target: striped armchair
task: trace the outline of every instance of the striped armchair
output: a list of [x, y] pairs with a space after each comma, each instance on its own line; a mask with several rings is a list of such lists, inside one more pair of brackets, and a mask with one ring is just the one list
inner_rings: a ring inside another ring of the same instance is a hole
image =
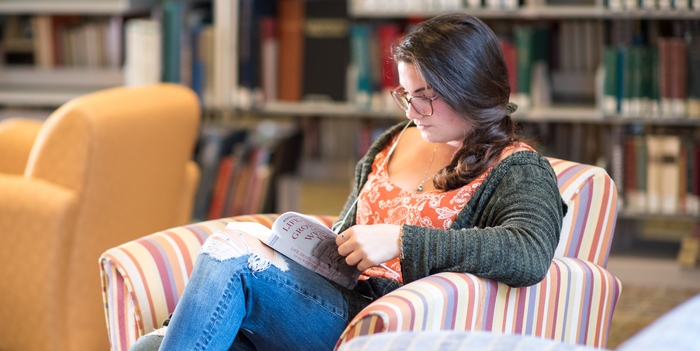
[[[338, 341], [337, 347], [357, 336], [382, 332], [399, 331], [475, 330], [531, 335], [571, 343], [603, 348], [606, 344], [611, 317], [621, 291], [620, 281], [605, 269], [616, 220], [617, 193], [614, 183], [602, 168], [550, 158], [557, 176], [560, 190], [570, 209], [564, 220], [560, 242], [548, 274], [542, 282], [526, 288], [512, 288], [497, 282], [463, 273], [440, 273], [406, 285], [374, 302], [353, 319]], [[108, 250], [100, 258], [106, 316], [112, 350], [126, 350], [140, 336], [158, 327], [174, 309], [187, 281], [200, 246], [210, 233], [222, 229], [228, 221], [255, 221], [270, 225], [277, 216], [273, 214], [234, 217], [202, 222], [159, 232]], [[335, 217], [319, 216], [322, 221], [330, 226]]]

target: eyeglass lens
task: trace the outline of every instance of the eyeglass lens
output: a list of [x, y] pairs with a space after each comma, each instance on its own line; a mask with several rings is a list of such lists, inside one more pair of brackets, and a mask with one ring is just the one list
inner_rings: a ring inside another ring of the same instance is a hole
[[393, 91], [392, 95], [398, 106], [405, 112], [409, 110], [410, 104], [420, 115], [428, 115], [432, 114], [432, 105], [430, 99], [419, 97], [415, 97], [407, 98], [405, 92]]

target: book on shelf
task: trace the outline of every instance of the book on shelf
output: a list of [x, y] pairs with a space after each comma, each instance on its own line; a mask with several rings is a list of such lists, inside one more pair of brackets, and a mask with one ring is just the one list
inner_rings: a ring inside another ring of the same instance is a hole
[[662, 147], [664, 141], [655, 135], [648, 135], [643, 138], [645, 138], [647, 148], [646, 177], [647, 180], [646, 185], [647, 190], [646, 205], [646, 212], [651, 213], [661, 213], [661, 196], [662, 182], [667, 181], [662, 178], [662, 162], [663, 152]]
[[50, 69], [54, 67], [54, 62], [53, 53], [54, 55], [51, 15], [36, 15], [31, 18], [33, 39], [34, 43], [34, 57], [35, 67], [43, 69]]
[[302, 99], [313, 101], [346, 101], [347, 73], [349, 61], [349, 36], [348, 32], [349, 22], [346, 0], [327, 0], [323, 1], [305, 1], [303, 35], [303, 54]]
[[239, 0], [239, 6], [240, 10], [239, 14], [238, 31], [239, 35], [238, 50], [238, 83], [239, 87], [238, 92], [238, 99], [240, 106], [245, 107], [251, 106], [255, 101], [260, 100], [262, 95], [261, 70], [262, 29], [260, 25], [262, 19], [274, 16], [276, 12], [276, 1], [270, 0]]
[[156, 20], [146, 19], [129, 19], [125, 25], [125, 51], [124, 80], [126, 86], [133, 86], [157, 83], [161, 80], [162, 51], [161, 47], [162, 43], [162, 37], [160, 24]]
[[680, 136], [670, 135], [656, 137], [660, 139], [660, 149], [656, 160], [653, 160], [655, 166], [659, 168], [659, 188], [657, 191], [659, 195], [659, 202], [660, 212], [664, 214], [676, 214], [681, 213], [679, 206], [679, 192], [685, 189], [685, 184], [681, 185], [681, 179], [680, 162], [681, 141]]
[[122, 16], [97, 16], [87, 19], [74, 15], [58, 15], [37, 14], [28, 16], [10, 15], [4, 20], [3, 29], [2, 57], [0, 61], [7, 65], [19, 64], [32, 66], [44, 70], [67, 67], [72, 67], [90, 69], [120, 69], [122, 60]]
[[393, 89], [399, 85], [397, 66], [392, 57], [392, 46], [402, 34], [402, 29], [400, 24], [388, 22], [379, 24], [376, 29], [376, 36], [378, 56], [378, 63], [380, 78], [381, 95], [385, 100], [379, 102], [381, 108], [385, 109], [390, 108], [394, 108], [395, 104], [390, 93]]
[[260, 43], [261, 86], [265, 100], [272, 101], [277, 100], [278, 88], [278, 66], [277, 59], [279, 55], [278, 23], [275, 16], [264, 16], [260, 20], [261, 45]]
[[201, 170], [200, 183], [195, 199], [193, 216], [197, 219], [203, 219], [207, 218], [212, 195], [215, 186], [217, 174], [219, 173], [220, 163], [222, 157], [231, 153], [234, 145], [246, 141], [248, 130], [234, 127], [218, 125], [206, 125], [202, 130], [198, 144], [195, 159]]
[[521, 108], [526, 109], [531, 106], [531, 82], [533, 55], [534, 27], [530, 26], [516, 26], [513, 31], [515, 45], [517, 52], [517, 93], [511, 97]]
[[[688, 69], [688, 73], [687, 77], [688, 81], [688, 107], [687, 109], [689, 118], [700, 118], [700, 38], [696, 36], [693, 36], [687, 48], [688, 54], [688, 60], [687, 65]], [[700, 6], [700, 1], [698, 5]]]
[[361, 272], [354, 266], [348, 266], [345, 262], [345, 257], [338, 254], [335, 241], [337, 234], [315, 218], [294, 212], [286, 212], [276, 219], [270, 228], [256, 222], [231, 222], [226, 225], [226, 229], [241, 231], [252, 235], [271, 248], [283, 255], [318, 274], [351, 290], [356, 284]]
[[[188, 10], [186, 2], [168, 0], [164, 2], [162, 6], [162, 38], [163, 42], [162, 73], [161, 81], [165, 82], [180, 83], [184, 81], [182, 64], [183, 60], [183, 52], [189, 50], [186, 32], [188, 29], [185, 22], [185, 17]], [[190, 82], [186, 82], [189, 87]]]
[[604, 76], [603, 81], [602, 106], [603, 113], [613, 115], [619, 113], [618, 86], [617, 71], [618, 51], [616, 47], [610, 46], [605, 46], [603, 53]]
[[694, 140], [686, 139], [682, 142], [681, 151], [681, 157], [683, 160], [683, 165], [679, 171], [684, 173], [683, 182], [680, 184], [685, 184], [684, 195], [684, 200], [682, 203], [682, 212], [688, 214], [700, 214], [700, 191], [698, 181], [700, 181], [698, 177], [700, 172], [695, 154], [698, 147], [697, 143]]
[[665, 117], [684, 117], [687, 113], [686, 109], [687, 89], [687, 45], [684, 38], [666, 37], [659, 37], [657, 41], [659, 56], [659, 90], [661, 109], [661, 114]]
[[[548, 64], [550, 33], [549, 28], [545, 26], [527, 25], [516, 25], [513, 30], [513, 35], [517, 53], [517, 93], [512, 96], [512, 99], [520, 106], [525, 109], [529, 108], [536, 104], [539, 105], [546, 105], [551, 98], [551, 87], [549, 86], [548, 71]], [[537, 100], [533, 100], [533, 95]]]
[[[625, 164], [624, 175], [625, 173], [625, 193], [627, 208], [628, 211], [638, 213], [648, 212], [647, 203], [649, 203], [648, 199], [648, 176], [649, 172], [647, 143], [644, 136], [633, 136], [626, 141], [624, 160]], [[656, 169], [651, 172], [653, 182], [656, 182]]]
[[279, 0], [277, 11], [279, 47], [278, 68], [278, 89], [277, 96], [278, 100], [289, 101], [300, 101], [303, 93], [302, 89], [303, 83], [303, 73], [304, 35], [303, 28], [305, 12], [305, 4], [304, 0]]
[[271, 151], [267, 146], [252, 144], [244, 144], [239, 146], [237, 150], [232, 155], [235, 159], [236, 167], [236, 171], [229, 181], [231, 185], [226, 206], [223, 215], [228, 216], [265, 212], [261, 206], [265, 203], [261, 198], [265, 195], [270, 175], [270, 168], [269, 164]]
[[373, 91], [373, 83], [371, 47], [372, 29], [371, 25], [366, 23], [355, 23], [350, 26], [350, 43], [351, 51], [349, 76], [351, 80], [348, 85], [352, 88], [349, 97], [349, 101], [359, 108], [370, 108], [371, 106]]
[[203, 106], [207, 106], [211, 104], [213, 93], [213, 59], [214, 29], [212, 24], [202, 24], [195, 26], [192, 30], [192, 44], [191, 63], [192, 67], [191, 72], [191, 87], [198, 96]]
[[499, 40], [508, 72], [509, 76], [509, 80], [510, 92], [511, 95], [517, 94], [518, 83], [517, 82], [518, 77], [517, 64], [517, 51], [516, 47], [511, 40], [500, 38]]
[[224, 216], [224, 210], [228, 195], [232, 185], [230, 180], [233, 178], [236, 162], [235, 158], [230, 156], [223, 156], [220, 161], [217, 172], [216, 179], [214, 186], [208, 211], [207, 219], [216, 219]]

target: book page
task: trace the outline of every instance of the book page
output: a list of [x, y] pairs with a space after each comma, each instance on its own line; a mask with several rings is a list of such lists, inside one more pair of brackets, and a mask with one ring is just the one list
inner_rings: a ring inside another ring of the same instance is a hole
[[275, 221], [270, 229], [259, 223], [251, 222], [232, 222], [227, 224], [226, 229], [240, 230], [254, 236], [270, 247], [288, 258], [313, 271], [337, 283], [350, 289], [355, 286], [360, 273], [355, 267], [345, 264], [344, 257], [337, 254], [337, 247], [335, 243], [336, 233], [315, 218], [294, 212], [288, 212], [283, 214]]
[[269, 245], [289, 258], [323, 276], [349, 289], [353, 289], [361, 272], [353, 266], [348, 266], [345, 262], [345, 258], [337, 253], [337, 247], [335, 241], [337, 234], [315, 218], [294, 212], [287, 212], [280, 216], [272, 225], [273, 238]]
[[333, 239], [338, 235], [321, 222], [312, 217], [294, 212], [288, 212], [281, 215], [274, 223], [272, 227], [272, 232], [299, 250], [307, 254], [312, 255], [314, 249], [322, 240]]
[[273, 236], [272, 231], [264, 225], [260, 223], [254, 222], [230, 222], [226, 225], [225, 229], [229, 229], [238, 230], [247, 233], [256, 237], [262, 242], [267, 244]]

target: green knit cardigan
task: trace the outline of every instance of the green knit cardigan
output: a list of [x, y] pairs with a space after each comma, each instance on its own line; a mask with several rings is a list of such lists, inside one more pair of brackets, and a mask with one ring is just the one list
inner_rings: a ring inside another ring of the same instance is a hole
[[[528, 286], [540, 282], [546, 275], [558, 243], [563, 219], [567, 209], [558, 189], [556, 176], [548, 160], [535, 152], [524, 151], [514, 153], [498, 163], [460, 212], [449, 230], [430, 228], [412, 225], [403, 225], [403, 238], [401, 268], [405, 284], [438, 272], [466, 272], [501, 282], [514, 287]], [[347, 216], [347, 221], [339, 228], [341, 232], [355, 224], [357, 206], [353, 205], [369, 174], [375, 157], [404, 126], [405, 122], [392, 127], [382, 134], [358, 163], [355, 172], [355, 186], [339, 216], [340, 221]], [[375, 299], [399, 287], [398, 283], [387, 279], [371, 278], [361, 282], [351, 291], [337, 286], [346, 298], [350, 319]]]

